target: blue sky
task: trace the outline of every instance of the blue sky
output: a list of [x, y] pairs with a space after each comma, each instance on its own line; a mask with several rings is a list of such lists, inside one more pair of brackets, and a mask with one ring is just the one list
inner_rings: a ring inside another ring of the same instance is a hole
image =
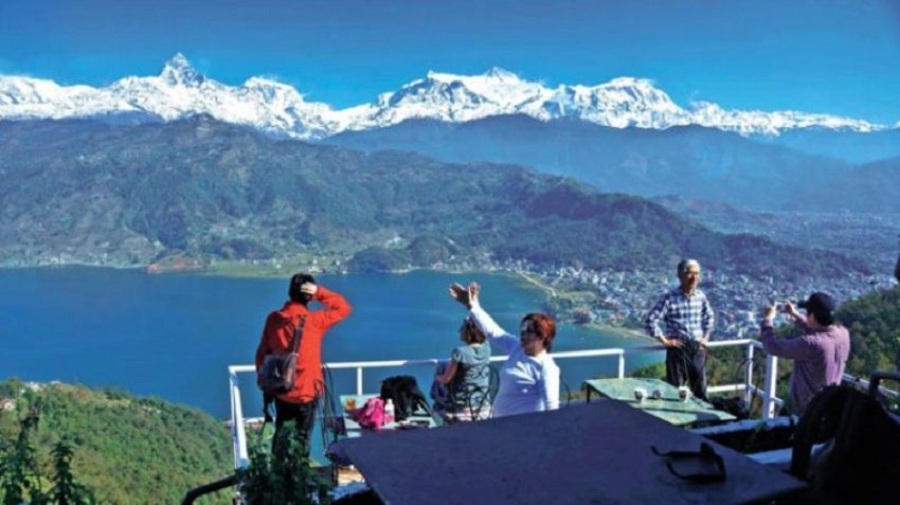
[[693, 100], [712, 101], [726, 108], [773, 110], [789, 109], [836, 114], [887, 124], [900, 122], [900, 0], [596, 0], [592, 1], [506, 0], [146, 0], [0, 0], [0, 73], [49, 78], [64, 84], [106, 85], [125, 75], [155, 75], [174, 53], [183, 52], [201, 72], [218, 81], [236, 86], [255, 74], [272, 77], [297, 87], [309, 100], [326, 102], [340, 108], [375, 100], [378, 95], [425, 75], [428, 70], [465, 74], [482, 73], [494, 65], [552, 86], [563, 83], [595, 85], [621, 75], [651, 79], [683, 107]]

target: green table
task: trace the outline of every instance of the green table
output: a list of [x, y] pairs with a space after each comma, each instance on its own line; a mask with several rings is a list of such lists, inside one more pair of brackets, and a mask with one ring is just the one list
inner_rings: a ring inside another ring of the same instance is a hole
[[[700, 423], [729, 421], [737, 419], [733, 415], [713, 408], [709, 403], [694, 397], [689, 398], [685, 401], [679, 400], [678, 389], [670, 384], [660, 379], [640, 378], [622, 378], [620, 379], [597, 379], [584, 381], [582, 388], [587, 393], [587, 401], [590, 401], [592, 394], [596, 394], [603, 398], [609, 398], [624, 402], [637, 409], [645, 411], [674, 425], [683, 426], [688, 426]], [[642, 401], [635, 400], [635, 388], [642, 388], [646, 390], [648, 396]], [[651, 395], [656, 389], [661, 392], [661, 399], [653, 399]]]

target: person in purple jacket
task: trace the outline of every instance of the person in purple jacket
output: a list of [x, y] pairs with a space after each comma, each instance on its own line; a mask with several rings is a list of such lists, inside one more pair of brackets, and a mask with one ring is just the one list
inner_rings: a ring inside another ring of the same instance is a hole
[[790, 389], [792, 410], [794, 414], [801, 415], [813, 396], [826, 386], [840, 384], [850, 352], [850, 339], [848, 330], [833, 319], [836, 306], [834, 299], [826, 293], [815, 292], [807, 300], [799, 302], [798, 307], [806, 310], [806, 315], [799, 313], [792, 302], [785, 302], [780, 310], [789, 316], [802, 333], [798, 337], [779, 339], [775, 336], [773, 321], [778, 310], [775, 306], [765, 307], [761, 326], [760, 341], [767, 353], [780, 357], [794, 359], [794, 365]]

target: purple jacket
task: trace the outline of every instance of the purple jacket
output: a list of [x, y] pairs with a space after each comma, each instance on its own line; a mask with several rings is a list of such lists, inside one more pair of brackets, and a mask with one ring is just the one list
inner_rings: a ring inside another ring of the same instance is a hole
[[850, 350], [850, 340], [848, 331], [844, 326], [834, 325], [819, 331], [814, 331], [801, 322], [796, 325], [806, 333], [798, 337], [787, 339], [776, 339], [773, 326], [765, 321], [761, 324], [761, 333], [760, 340], [767, 353], [780, 357], [794, 359], [794, 367], [791, 379], [791, 397], [794, 414], [801, 415], [812, 397], [827, 385], [840, 384]]

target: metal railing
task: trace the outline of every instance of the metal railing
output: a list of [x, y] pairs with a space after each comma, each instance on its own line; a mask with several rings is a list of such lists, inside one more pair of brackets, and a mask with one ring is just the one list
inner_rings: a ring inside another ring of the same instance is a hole
[[[743, 383], [714, 385], [707, 388], [710, 393], [734, 392], [743, 393], [745, 401], [750, 402], [755, 394], [763, 400], [762, 419], [774, 418], [777, 408], [783, 405], [783, 400], [776, 396], [778, 358], [767, 354], [764, 382], [762, 388], [756, 387], [753, 372], [753, 366], [746, 366]], [[234, 365], [228, 367], [231, 405], [231, 427], [235, 468], [242, 468], [248, 465], [248, 456], [245, 426], [248, 422], [260, 422], [261, 418], [245, 418], [242, 410], [241, 395], [238, 374], [245, 373], [256, 373], [253, 365]], [[625, 378], [625, 356], [642, 353], [663, 351], [665, 347], [658, 345], [622, 348], [612, 348], [572, 351], [554, 352], [553, 357], [556, 361], [614, 356], [617, 360], [617, 378]], [[368, 369], [395, 367], [435, 366], [440, 359], [421, 359], [419, 360], [398, 360], [326, 363], [327, 367], [332, 370], [345, 369], [355, 369], [356, 383], [356, 394], [364, 394], [364, 371]], [[737, 346], [745, 346], [747, 363], [752, 364], [757, 349], [763, 349], [759, 341], [748, 339], [727, 341], [709, 342], [708, 347], [714, 348]], [[505, 361], [508, 356], [492, 356], [491, 361], [496, 362]]]

